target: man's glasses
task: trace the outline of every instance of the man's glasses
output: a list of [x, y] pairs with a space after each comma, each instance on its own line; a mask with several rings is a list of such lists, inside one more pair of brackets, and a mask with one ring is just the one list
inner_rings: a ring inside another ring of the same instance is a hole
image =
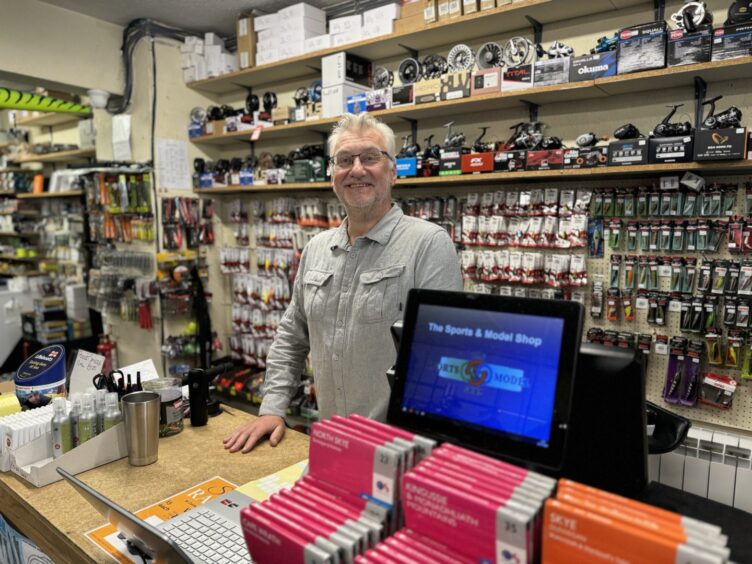
[[360, 161], [361, 165], [365, 167], [377, 165], [379, 163], [385, 158], [391, 161], [392, 157], [387, 152], [378, 150], [370, 150], [359, 154], [339, 153], [330, 159], [330, 161], [336, 168], [344, 170], [352, 168], [357, 157]]

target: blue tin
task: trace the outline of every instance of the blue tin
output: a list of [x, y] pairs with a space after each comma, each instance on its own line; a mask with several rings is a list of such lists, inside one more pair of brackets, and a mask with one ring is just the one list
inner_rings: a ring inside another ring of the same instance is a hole
[[52, 345], [37, 352], [23, 362], [17, 371], [15, 376], [16, 394], [21, 406], [26, 409], [30, 409], [47, 405], [55, 396], [65, 397], [66, 370], [65, 349], [60, 345]]

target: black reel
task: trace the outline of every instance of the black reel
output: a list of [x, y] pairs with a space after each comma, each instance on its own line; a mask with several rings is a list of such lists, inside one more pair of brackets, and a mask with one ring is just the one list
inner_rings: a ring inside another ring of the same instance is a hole
[[472, 151], [478, 153], [487, 152], [491, 150], [491, 144], [482, 141], [489, 127], [485, 126], [480, 128], [481, 132], [479, 136], [474, 140], [472, 147]]
[[727, 14], [727, 19], [724, 25], [728, 26], [752, 21], [752, 0], [735, 0], [729, 8]]
[[544, 136], [541, 140], [539, 144], [540, 149], [547, 150], [555, 150], [560, 149], [564, 146], [560, 137], [554, 136]]
[[686, 1], [684, 5], [675, 13], [671, 15], [671, 19], [675, 26], [690, 33], [694, 33], [701, 27], [711, 25], [713, 21], [712, 12], [709, 11], [705, 2], [699, 1]]
[[288, 162], [288, 157], [285, 155], [277, 153], [272, 156], [272, 164], [273, 168], [278, 168], [276, 169], [283, 168]]
[[322, 95], [322, 84], [321, 80], [314, 80], [311, 84], [308, 89], [308, 95], [309, 101], [313, 103], [317, 103], [321, 101]]
[[670, 121], [678, 109], [684, 105], [682, 104], [669, 106], [671, 110], [658, 125], [657, 124], [652, 133], [653, 137], [671, 137], [689, 135], [692, 131], [692, 125], [689, 121], [671, 123]]
[[432, 144], [433, 133], [424, 139], [425, 143], [425, 150], [423, 154], [423, 159], [440, 159], [441, 153], [441, 149], [440, 145], [436, 144]]
[[421, 149], [419, 145], [413, 141], [412, 135], [407, 135], [403, 137], [403, 144], [397, 156], [399, 158], [416, 158]]
[[407, 58], [400, 62], [398, 69], [398, 75], [402, 84], [405, 85], [413, 84], [419, 80], [421, 76], [421, 67], [419, 62], [415, 59], [411, 58]]
[[241, 158], [236, 157], [231, 159], [230, 160], [229, 167], [231, 171], [236, 173], [240, 171], [242, 167], [243, 161]]
[[634, 125], [630, 123], [618, 127], [614, 132], [613, 135], [616, 139], [622, 140], [631, 139], [642, 137], [642, 135], [638, 128]]
[[715, 103], [724, 97], [722, 95], [702, 102], [702, 106], [709, 105], [710, 109], [707, 117], [704, 119], [702, 124], [705, 129], [712, 129], [735, 128], [741, 125], [742, 112], [739, 108], [732, 106], [720, 113], [715, 114]]
[[466, 141], [465, 135], [460, 132], [453, 132], [452, 127], [455, 122], [453, 121], [444, 125], [447, 129], [443, 144], [444, 148], [461, 149], [464, 145]]
[[393, 85], [394, 79], [394, 75], [391, 71], [386, 68], [382, 66], [379, 66], [374, 69], [372, 80], [374, 89], [381, 89], [386, 88]]
[[437, 54], [433, 54], [425, 57], [422, 62], [421, 71], [422, 78], [427, 80], [439, 78], [448, 71], [448, 64], [446, 60], [443, 56]]
[[213, 121], [220, 120], [224, 118], [223, 111], [220, 106], [210, 106], [207, 110], [207, 115], [209, 120]]
[[251, 93], [246, 96], [245, 101], [245, 110], [247, 114], [252, 115], [254, 112], [259, 110], [260, 106], [259, 97], [255, 94]]
[[263, 104], [265, 112], [270, 113], [273, 109], [277, 107], [277, 95], [273, 91], [269, 91], [264, 93], [263, 98]]
[[205, 172], [206, 168], [206, 161], [202, 158], [195, 158], [193, 162], [194, 172], [198, 173], [200, 174]]
[[293, 99], [295, 103], [297, 108], [304, 106], [308, 102], [309, 98], [308, 87], [298, 87], [293, 96]]

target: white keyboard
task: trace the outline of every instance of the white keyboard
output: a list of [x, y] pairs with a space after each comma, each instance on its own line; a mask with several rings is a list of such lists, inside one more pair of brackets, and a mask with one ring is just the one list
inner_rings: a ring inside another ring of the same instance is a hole
[[239, 527], [211, 510], [200, 510], [192, 512], [184, 518], [178, 518], [160, 527], [161, 531], [176, 542], [180, 547], [199, 562], [219, 564], [252, 563], [243, 535]]

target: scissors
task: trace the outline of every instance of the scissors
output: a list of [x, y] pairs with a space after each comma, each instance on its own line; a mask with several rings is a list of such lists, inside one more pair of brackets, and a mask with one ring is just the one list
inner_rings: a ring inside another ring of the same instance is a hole
[[119, 372], [122, 376], [122, 372], [118, 370], [110, 372], [108, 376], [103, 372], [97, 375], [92, 379], [92, 383], [97, 390], [105, 389], [109, 392], [117, 392], [117, 387], [114, 375]]

